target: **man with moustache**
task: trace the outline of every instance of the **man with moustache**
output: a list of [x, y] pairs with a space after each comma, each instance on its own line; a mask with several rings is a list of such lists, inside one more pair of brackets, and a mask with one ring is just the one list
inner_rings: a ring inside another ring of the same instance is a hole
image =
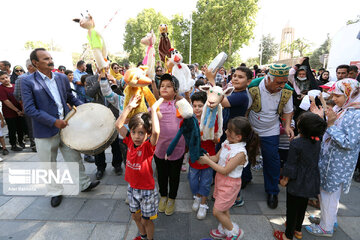
[[[78, 106], [83, 103], [73, 96], [67, 77], [64, 74], [53, 72], [54, 66], [53, 60], [49, 52], [42, 48], [37, 48], [31, 52], [30, 59], [37, 71], [21, 80], [21, 92], [25, 113], [33, 119], [33, 133], [37, 148], [38, 156], [41, 162], [56, 162], [57, 153], [60, 148], [65, 162], [77, 162], [79, 165], [79, 187], [81, 191], [86, 192], [94, 188], [100, 183], [99, 181], [91, 182], [89, 177], [85, 174], [85, 170], [80, 153], [66, 146], [60, 139], [60, 129], [67, 127], [67, 122], [63, 120], [66, 115], [69, 111], [67, 104]], [[51, 201], [51, 206], [56, 207], [61, 203], [62, 197], [62, 186], [54, 184], [47, 184], [47, 195], [52, 196]]]
[[292, 88], [286, 84], [288, 80], [289, 67], [284, 64], [275, 64], [270, 66], [269, 73], [264, 77], [252, 80], [248, 88], [250, 94], [249, 99], [249, 120], [253, 128], [260, 136], [261, 151], [263, 159], [263, 167], [265, 190], [267, 194], [267, 203], [270, 208], [275, 209], [278, 204], [278, 200], [277, 196], [279, 192], [278, 186], [280, 174], [280, 158], [278, 153], [280, 129], [280, 123], [279, 119], [282, 118], [285, 132], [291, 140], [294, 136], [294, 133], [290, 126], [293, 112]]

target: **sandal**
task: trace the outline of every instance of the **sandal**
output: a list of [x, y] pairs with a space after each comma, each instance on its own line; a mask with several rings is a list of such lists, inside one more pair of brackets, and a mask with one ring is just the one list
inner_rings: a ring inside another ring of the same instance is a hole
[[273, 234], [276, 239], [279, 240], [284, 240], [283, 237], [284, 232], [280, 231], [281, 230], [277, 230], [273, 232], [275, 233]]
[[[300, 232], [296, 231], [294, 231], [294, 237], [297, 239], [302, 239], [303, 237], [301, 230]], [[286, 220], [284, 224], [285, 226], [285, 228], [287, 224]]]
[[297, 239], [302, 239], [303, 237], [301, 230], [300, 232], [296, 231], [294, 231], [294, 237]]

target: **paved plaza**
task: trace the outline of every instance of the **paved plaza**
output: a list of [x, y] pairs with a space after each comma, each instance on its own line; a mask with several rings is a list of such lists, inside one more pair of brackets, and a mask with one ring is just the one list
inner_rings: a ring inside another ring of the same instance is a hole
[[[137, 229], [135, 224], [131, 219], [128, 207], [125, 202], [127, 184], [124, 180], [124, 175], [116, 176], [110, 163], [106, 169], [106, 173], [99, 186], [90, 192], [71, 197], [65, 197], [59, 207], [53, 209], [50, 205], [50, 198], [39, 196], [5, 196], [1, 190], [0, 203], [0, 239], [22, 240], [27, 239], [42, 240], [60, 240], [64, 239], [85, 240], [93, 240], [97, 239], [106, 240], [132, 240], [137, 234]], [[273, 239], [272, 234], [274, 229], [284, 229], [285, 214], [286, 210], [285, 203], [285, 189], [281, 188], [279, 196], [279, 207], [273, 211], [267, 207], [264, 189], [262, 172], [253, 172], [254, 176], [253, 180], [244, 191], [245, 206], [231, 209], [232, 220], [237, 222], [245, 232], [245, 239], [254, 239], [258, 240]], [[213, 201], [209, 199], [210, 208], [205, 220], [196, 220], [196, 214], [191, 210], [192, 196], [187, 179], [187, 173], [181, 173], [181, 181], [176, 202], [176, 212], [171, 216], [167, 216], [161, 213], [155, 223], [155, 240], [192, 240], [209, 239], [209, 230], [217, 226], [217, 222], [211, 212]], [[360, 239], [360, 184], [353, 181], [350, 193], [342, 196], [338, 217], [339, 228], [331, 239], [345, 240], [349, 239], [356, 240]], [[28, 148], [19, 153], [10, 152], [8, 156], [3, 157], [4, 162], [23, 161], [29, 162], [38, 160], [37, 155]], [[94, 180], [96, 169], [95, 164], [85, 163], [86, 171]], [[303, 227], [303, 240], [314, 239], [321, 239], [308, 234]], [[306, 215], [319, 214], [319, 210], [309, 207]], [[3, 184], [3, 161], [0, 165], [1, 187]], [[107, 162], [111, 162], [111, 151], [107, 148], [106, 153]], [[310, 224], [306, 217], [304, 225]], [[62, 162], [62, 157], [59, 153], [58, 159]]]

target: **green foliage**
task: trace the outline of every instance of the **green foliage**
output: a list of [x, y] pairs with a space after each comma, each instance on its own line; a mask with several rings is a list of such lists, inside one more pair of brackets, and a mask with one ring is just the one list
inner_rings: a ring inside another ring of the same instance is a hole
[[345, 23], [348, 25], [353, 24], [359, 22], [360, 22], [360, 15], [357, 15], [357, 18], [352, 20], [349, 20]]
[[239, 66], [243, 61], [242, 62], [241, 56], [239, 52], [239, 51], [233, 53], [232, 57], [227, 60], [224, 65], [225, 69], [230, 69], [230, 67], [234, 67], [235, 68]]
[[303, 38], [299, 38], [295, 40], [292, 43], [287, 46], [282, 46], [282, 49], [286, 52], [291, 54], [290, 58], [293, 58], [294, 56], [294, 52], [297, 51], [299, 52], [301, 58], [307, 54], [310, 47], [310, 43], [305, 39]]
[[275, 43], [275, 38], [268, 34], [267, 36], [263, 35], [261, 39], [262, 45], [262, 47], [260, 43], [259, 48], [259, 52], [261, 52], [261, 47], [263, 48], [262, 50], [262, 54], [261, 56], [259, 53], [259, 60], [262, 55], [262, 58], [261, 64], [267, 64], [272, 62], [273, 56], [275, 56], [277, 54], [279, 47], [279, 45]]
[[124, 42], [124, 50], [129, 53], [129, 61], [136, 64], [144, 59], [145, 53], [145, 47], [139, 41], [149, 32], [153, 29], [154, 32], [157, 37], [154, 47], [157, 48], [159, 41], [159, 33], [158, 29], [160, 24], [168, 24], [168, 31], [171, 32], [170, 20], [168, 19], [160, 13], [158, 13], [153, 9], [145, 9], [139, 13], [135, 19], [131, 18], [127, 21], [125, 29]]
[[325, 54], [329, 54], [330, 49], [331, 45], [331, 40], [328, 34], [326, 39], [322, 45], [314, 51], [312, 55], [310, 55], [309, 62], [311, 67], [315, 69], [318, 69], [322, 67], [323, 65], [323, 64], [320, 60], [321, 56]]
[[172, 16], [174, 17], [171, 20], [171, 25], [173, 29], [172, 36], [171, 34], [171, 39], [172, 47], [177, 49], [181, 53], [184, 62], [188, 62], [189, 58], [190, 38], [190, 20], [186, 19], [184, 19], [182, 15], [177, 15]]
[[259, 57], [255, 57], [247, 59], [246, 64], [249, 68], [253, 67], [255, 65], [260, 65], [259, 62], [260, 64], [259, 59], [260, 61]]
[[26, 41], [24, 45], [24, 48], [27, 50], [32, 50], [36, 48], [45, 48], [46, 50], [53, 51], [61, 51], [61, 48], [52, 41], [49, 43], [44, 42], [40, 41]]
[[221, 1], [215, 0], [199, 0], [197, 3], [197, 9], [193, 16], [193, 35], [192, 62], [209, 63], [216, 55], [222, 51], [226, 52], [229, 56], [228, 62], [232, 62], [232, 54], [244, 44], [248, 43], [249, 39], [253, 36], [253, 30], [255, 26], [255, 19], [258, 8], [257, 4], [258, 0], [225, 0]]
[[111, 62], [115, 62], [122, 66], [126, 63], [129, 63], [129, 58], [127, 56], [123, 57], [117, 56], [119, 55], [109, 54], [108, 56], [111, 61]]
[[[235, 52], [240, 49], [243, 45], [248, 43], [249, 39], [253, 37], [253, 30], [255, 26], [255, 19], [258, 9], [258, 0], [225, 0], [221, 1], [213, 0], [198, 0], [196, 10], [192, 16], [192, 62], [197, 62], [202, 65], [210, 63], [215, 56], [222, 51], [226, 52], [229, 57], [226, 66], [230, 66], [241, 60]], [[141, 38], [145, 36], [152, 28], [158, 37], [155, 46], [157, 50], [159, 38], [158, 29], [159, 24], [166, 23], [168, 26], [169, 37], [173, 47], [179, 50], [183, 57], [185, 64], [189, 59], [190, 35], [190, 20], [186, 19], [180, 15], [174, 15], [171, 20], [168, 19], [153, 9], [145, 9], [134, 18], [132, 18], [127, 21], [125, 33], [124, 50], [129, 53], [129, 60], [134, 63], [141, 61], [144, 55], [145, 49], [140, 43]]]

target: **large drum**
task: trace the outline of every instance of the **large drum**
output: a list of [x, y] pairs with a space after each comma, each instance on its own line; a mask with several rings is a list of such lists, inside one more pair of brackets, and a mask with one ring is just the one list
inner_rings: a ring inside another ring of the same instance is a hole
[[110, 109], [100, 104], [94, 103], [87, 103], [81, 105], [69, 112], [65, 118], [69, 125], [60, 131], [60, 136], [63, 143], [69, 147], [75, 150], [88, 155], [95, 155], [100, 153], [106, 149], [116, 138], [118, 133], [115, 128], [115, 118]]

